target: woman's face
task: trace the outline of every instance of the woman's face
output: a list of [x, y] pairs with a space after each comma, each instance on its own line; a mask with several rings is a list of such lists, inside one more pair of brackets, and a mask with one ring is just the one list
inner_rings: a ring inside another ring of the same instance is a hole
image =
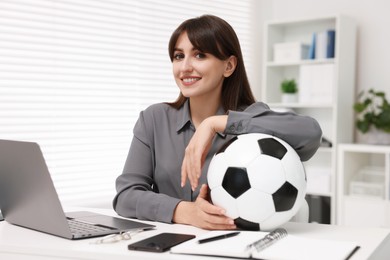
[[229, 59], [223, 61], [208, 53], [203, 53], [196, 49], [194, 47], [189, 40], [186, 32], [183, 32], [176, 42], [173, 61], [173, 72], [175, 80], [182, 94], [187, 98], [204, 97], [211, 95], [215, 95], [220, 96], [223, 81], [225, 77], [230, 76], [229, 70], [232, 65]]

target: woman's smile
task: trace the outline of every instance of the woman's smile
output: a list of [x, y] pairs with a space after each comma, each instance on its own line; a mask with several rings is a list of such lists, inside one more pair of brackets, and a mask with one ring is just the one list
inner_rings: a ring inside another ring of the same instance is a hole
[[182, 78], [183, 85], [188, 86], [192, 85], [197, 82], [202, 78], [200, 77], [184, 77], [186, 78]]

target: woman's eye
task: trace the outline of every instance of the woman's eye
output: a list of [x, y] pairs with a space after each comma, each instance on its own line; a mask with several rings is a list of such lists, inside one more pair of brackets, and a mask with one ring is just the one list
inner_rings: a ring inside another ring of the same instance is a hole
[[201, 59], [205, 58], [206, 56], [206, 54], [202, 53], [198, 53], [197, 55], [196, 53], [196, 58]]
[[174, 58], [175, 60], [179, 60], [184, 58], [184, 54], [180, 53], [176, 53], [178, 54], [174, 54]]

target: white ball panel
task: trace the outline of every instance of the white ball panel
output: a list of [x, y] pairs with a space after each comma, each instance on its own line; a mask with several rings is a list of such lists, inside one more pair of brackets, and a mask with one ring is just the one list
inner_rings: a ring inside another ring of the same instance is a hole
[[222, 185], [222, 181], [224, 177], [226, 171], [230, 164], [230, 163], [226, 158], [225, 154], [224, 153], [220, 153], [216, 155], [215, 155], [211, 161], [209, 165], [207, 176], [208, 185], [210, 189], [217, 187]]
[[285, 157], [282, 159], [281, 164], [285, 170], [286, 176], [286, 180], [288, 181], [297, 188], [300, 189], [306, 187], [305, 172], [303, 165], [295, 151], [292, 151], [287, 153]]
[[260, 226], [261, 230], [266, 230], [270, 231], [284, 224], [290, 220], [295, 214], [297, 212], [288, 211], [284, 211], [286, 212], [278, 212], [274, 214], [260, 223]]
[[251, 221], [251, 222], [260, 223], [271, 215], [275, 213], [275, 209], [271, 195], [254, 189], [249, 189], [249, 190], [237, 198], [237, 203], [239, 215], [243, 219]]
[[260, 155], [260, 156], [251, 162], [247, 167], [248, 176], [252, 187], [260, 191], [266, 192], [272, 194], [281, 187], [281, 186], [285, 181], [285, 172], [279, 160], [273, 157], [268, 156], [264, 155]]
[[226, 210], [226, 216], [230, 217], [230, 218], [234, 219], [239, 217], [239, 214], [237, 206], [237, 201], [227, 193], [225, 189], [221, 186], [220, 186], [211, 190], [211, 195], [213, 204]]
[[260, 155], [260, 150], [257, 144], [257, 141], [256, 134], [246, 134], [244, 135], [239, 135], [237, 140], [230, 145], [229, 145], [225, 151], [225, 153], [229, 155], [229, 159], [236, 162], [238, 161], [243, 167], [255, 158]]

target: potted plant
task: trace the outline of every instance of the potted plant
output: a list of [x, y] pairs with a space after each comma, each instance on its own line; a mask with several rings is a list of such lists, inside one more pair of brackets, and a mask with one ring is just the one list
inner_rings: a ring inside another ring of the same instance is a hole
[[353, 109], [357, 112], [358, 116], [356, 122], [356, 126], [359, 131], [364, 134], [370, 132], [372, 136], [377, 140], [368, 142], [373, 143], [377, 143], [386, 144], [390, 143], [390, 105], [388, 101], [384, 92], [378, 91], [373, 90], [375, 89], [371, 89], [367, 91], [368, 92], [363, 91], [359, 93], [358, 97], [358, 101], [354, 104]]
[[281, 82], [282, 101], [284, 103], [293, 103], [297, 102], [297, 92], [298, 90], [297, 85], [295, 79], [286, 79]]

